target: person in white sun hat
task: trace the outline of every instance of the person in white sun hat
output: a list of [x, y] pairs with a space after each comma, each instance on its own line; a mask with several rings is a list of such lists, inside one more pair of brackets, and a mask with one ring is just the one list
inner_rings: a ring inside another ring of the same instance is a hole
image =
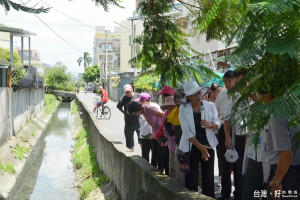
[[179, 117], [182, 130], [182, 135], [179, 146], [179, 149], [185, 153], [190, 155], [190, 172], [186, 172], [185, 187], [193, 191], [198, 191], [198, 184], [199, 162], [201, 163], [202, 183], [202, 194], [215, 198], [214, 181], [214, 151], [218, 143], [215, 134], [220, 126], [219, 116], [214, 103], [202, 100], [202, 96], [207, 88], [202, 88], [194, 81], [189, 81], [184, 86], [184, 90], [186, 94], [186, 100], [184, 104], [179, 107]]

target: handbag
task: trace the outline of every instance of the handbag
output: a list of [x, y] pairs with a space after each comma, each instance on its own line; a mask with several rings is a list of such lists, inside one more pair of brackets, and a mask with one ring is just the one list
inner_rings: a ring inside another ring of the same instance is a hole
[[190, 141], [189, 143], [189, 153], [187, 154], [181, 153], [180, 152], [177, 156], [179, 163], [179, 167], [180, 171], [189, 173], [190, 171]]
[[235, 146], [235, 133], [233, 130], [232, 139], [232, 145], [233, 145], [231, 149], [228, 149], [224, 155], [227, 162], [234, 163], [236, 162], [239, 157], [238, 153], [235, 149], [234, 144]]

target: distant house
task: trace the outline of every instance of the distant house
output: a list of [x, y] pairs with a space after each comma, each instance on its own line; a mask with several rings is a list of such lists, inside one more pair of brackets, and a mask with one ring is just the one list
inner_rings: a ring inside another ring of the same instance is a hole
[[[34, 50], [23, 50], [23, 61], [25, 65], [28, 65], [29, 60], [29, 56], [30, 54], [31, 65], [37, 68], [37, 72], [41, 74], [44, 74], [44, 67], [40, 57], [40, 52], [36, 49], [32, 49]], [[18, 48], [18, 52], [21, 57], [22, 52], [21, 49], [22, 48]]]
[[[10, 53], [11, 55], [9, 64], [5, 64], [2, 62], [3, 63], [1, 69], [0, 67], [1, 78], [1, 82], [7, 82], [4, 85], [1, 83], [0, 87], [11, 87], [11, 72], [13, 69], [13, 57], [12, 57], [14, 49], [13, 46], [13, 41], [14, 37], [21, 37], [21, 60], [23, 64], [24, 62], [24, 50], [23, 48], [24, 38], [28, 38], [28, 43], [30, 48], [30, 38], [32, 35], [36, 35], [36, 34], [25, 30], [13, 27], [10, 27], [3, 24], [0, 24], [0, 44], [2, 48], [10, 49]], [[28, 60], [29, 67], [31, 63], [31, 59]], [[9, 66], [4, 66], [4, 65], [8, 65]], [[31, 51], [29, 48], [29, 52]]]

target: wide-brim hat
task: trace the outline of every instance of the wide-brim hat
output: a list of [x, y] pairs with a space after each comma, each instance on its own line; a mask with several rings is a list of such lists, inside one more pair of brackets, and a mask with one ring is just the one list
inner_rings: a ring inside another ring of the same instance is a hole
[[175, 102], [174, 101], [174, 96], [168, 96], [165, 98], [165, 102], [161, 105], [161, 108], [163, 108], [167, 106], [174, 106], [172, 105], [176, 106]]
[[[195, 94], [201, 90], [205, 88], [200, 87], [196, 81], [191, 81], [187, 82], [184, 86], [184, 89], [186, 96], [190, 96]], [[205, 91], [201, 91], [202, 93]]]

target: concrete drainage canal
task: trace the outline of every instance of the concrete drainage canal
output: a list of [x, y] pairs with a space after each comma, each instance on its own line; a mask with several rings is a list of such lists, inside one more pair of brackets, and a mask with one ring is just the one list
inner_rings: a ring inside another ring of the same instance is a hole
[[33, 149], [15, 185], [10, 194], [8, 199], [30, 199], [34, 200], [47, 199], [62, 199], [73, 200], [78, 198], [75, 194], [76, 191], [73, 188], [74, 174], [71, 159], [71, 149], [74, 142], [72, 139], [71, 134], [72, 126], [70, 104], [69, 102], [62, 102], [57, 111], [54, 113], [53, 118], [49, 123], [39, 141], [37, 145]]

